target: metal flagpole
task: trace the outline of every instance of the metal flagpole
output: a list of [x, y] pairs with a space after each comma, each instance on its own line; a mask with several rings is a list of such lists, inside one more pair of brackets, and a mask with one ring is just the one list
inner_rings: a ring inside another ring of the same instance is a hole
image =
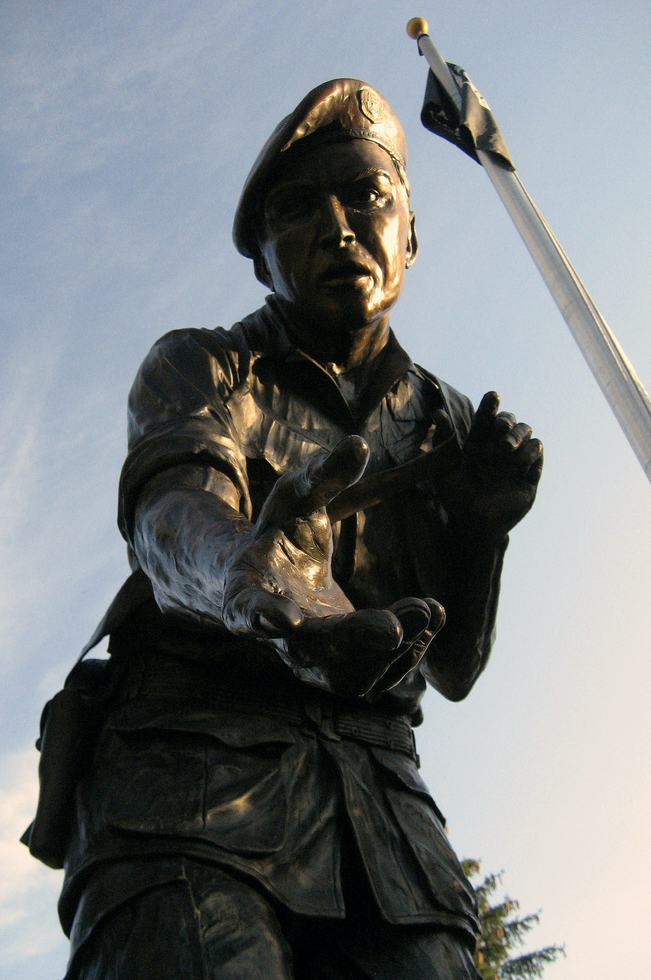
[[[571, 332], [649, 480], [651, 481], [651, 400], [621, 347], [603, 318], [551, 230], [524, 187], [517, 174], [492, 154], [475, 146], [476, 154], [507, 210], [553, 297]], [[463, 112], [462, 95], [455, 77], [429, 38], [427, 23], [421, 18], [412, 18], [407, 27], [408, 33], [417, 43], [437, 80], [462, 116]]]

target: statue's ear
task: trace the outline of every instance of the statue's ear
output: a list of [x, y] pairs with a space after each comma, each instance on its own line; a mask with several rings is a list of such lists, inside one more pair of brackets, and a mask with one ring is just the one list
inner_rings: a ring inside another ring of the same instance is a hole
[[406, 256], [406, 268], [409, 268], [414, 262], [417, 256], [418, 250], [418, 243], [415, 225], [415, 216], [414, 212], [410, 212], [410, 224]]
[[267, 287], [273, 290], [273, 284], [271, 276], [260, 246], [259, 245], [253, 258], [255, 275], [260, 282]]

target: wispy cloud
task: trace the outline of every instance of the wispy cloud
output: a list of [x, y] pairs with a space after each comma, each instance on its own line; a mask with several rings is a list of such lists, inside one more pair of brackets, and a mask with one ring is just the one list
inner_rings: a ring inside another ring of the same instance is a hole
[[26, 531], [34, 522], [34, 495], [38, 483], [37, 460], [39, 437], [49, 378], [54, 367], [55, 357], [45, 358], [45, 365], [35, 364], [27, 351], [12, 361], [12, 374], [3, 378], [3, 397], [0, 403], [0, 512], [2, 518], [0, 525], [0, 649], [5, 651], [10, 648], [24, 610], [26, 582], [22, 573], [25, 559], [24, 543]]
[[[67, 411], [61, 412], [59, 387], [64, 383], [58, 362], [60, 351], [55, 340], [39, 337], [39, 358], [34, 358], [27, 339], [24, 350], [14, 353], [11, 374], [4, 372], [0, 416], [0, 667], [4, 672], [25, 664], [38, 644], [55, 632], [55, 616], [67, 617], [80, 592], [114, 556], [123, 565], [123, 546], [113, 524], [115, 487], [123, 439], [120, 430], [98, 441], [98, 431], [91, 421], [113, 412], [103, 412], [104, 402], [112, 400], [109, 391], [84, 388], [70, 396]], [[108, 600], [117, 581], [104, 586], [105, 593], [94, 597], [92, 616], [100, 611], [94, 606]], [[59, 654], [71, 665], [76, 654], [74, 648]], [[107, 457], [112, 461], [112, 480], [105, 481]], [[81, 417], [89, 424], [79, 425]]]
[[[151, 137], [171, 116], [183, 118], [196, 103], [197, 65], [206, 59], [206, 53], [219, 37], [220, 60], [233, 55], [233, 49], [242, 42], [237, 33], [223, 28], [232, 25], [235, 11], [242, 15], [250, 4], [232, 0], [215, 8], [207, 20], [205, 12], [169, 10], [166, 17], [163, 4], [141, 8], [118, 4], [104, 10], [101, 19], [76, 15], [68, 6], [49, 8], [40, 5], [11, 25], [12, 46], [4, 56], [4, 108], [0, 109], [0, 128], [13, 159], [21, 169], [25, 189], [47, 175], [65, 174], [66, 178], [101, 167], [122, 148]], [[154, 125], [142, 133], [143, 112]], [[175, 146], [177, 162], [184, 147]]]
[[0, 784], [4, 788], [0, 792], [0, 864], [2, 871], [0, 878], [0, 967], [7, 969], [15, 961], [56, 950], [60, 959], [65, 943], [54, 917], [54, 911], [63, 873], [52, 871], [33, 859], [19, 839], [34, 814], [38, 790], [34, 764], [34, 751], [31, 747], [4, 757], [0, 769]]

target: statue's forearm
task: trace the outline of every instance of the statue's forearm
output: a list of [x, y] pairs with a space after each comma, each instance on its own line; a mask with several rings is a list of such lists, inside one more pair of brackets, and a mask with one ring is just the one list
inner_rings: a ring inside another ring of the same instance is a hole
[[153, 479], [142, 491], [136, 511], [134, 546], [139, 563], [151, 580], [157, 602], [164, 612], [176, 612], [206, 622], [221, 623], [221, 610], [227, 565], [249, 542], [252, 525], [237, 509], [238, 495], [232, 482], [223, 474], [208, 468], [184, 467], [163, 473]]
[[443, 695], [452, 700], [461, 700], [467, 695], [488, 661], [493, 641], [504, 553], [509, 539], [505, 537], [497, 545], [477, 540], [458, 540], [451, 546], [448, 565], [450, 576], [445, 596], [438, 597], [446, 609], [446, 624], [428, 650], [425, 667], [426, 677]]

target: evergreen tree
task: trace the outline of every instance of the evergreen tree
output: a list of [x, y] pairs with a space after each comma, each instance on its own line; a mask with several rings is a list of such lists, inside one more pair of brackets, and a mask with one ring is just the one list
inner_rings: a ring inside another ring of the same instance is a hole
[[[511, 956], [512, 952], [525, 944], [528, 933], [539, 921], [539, 914], [530, 914], [519, 917], [519, 903], [507, 896], [493, 905], [494, 895], [501, 882], [501, 874], [488, 874], [478, 886], [473, 883], [478, 905], [481, 931], [474, 960], [482, 980], [534, 980], [542, 977], [546, 965], [555, 962], [564, 952], [564, 946], [552, 945], [534, 952]], [[464, 871], [471, 880], [480, 874], [480, 863], [469, 858], [463, 862]]]

